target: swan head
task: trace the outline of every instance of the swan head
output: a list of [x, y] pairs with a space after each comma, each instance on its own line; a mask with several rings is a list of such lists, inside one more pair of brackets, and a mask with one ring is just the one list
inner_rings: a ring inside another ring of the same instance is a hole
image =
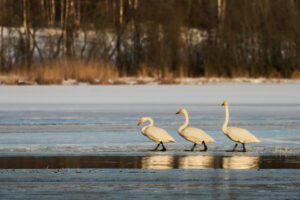
[[147, 121], [150, 121], [150, 125], [153, 125], [153, 120], [149, 117], [144, 117], [140, 118], [140, 119], [137, 125], [138, 125], [138, 126]]
[[177, 114], [186, 113], [186, 110], [183, 108], [179, 109], [176, 113]]
[[222, 106], [228, 106], [228, 105], [227, 101], [223, 101]]
[[139, 126], [140, 125], [145, 121], [145, 118], [143, 117], [141, 118], [140, 119], [137, 125]]

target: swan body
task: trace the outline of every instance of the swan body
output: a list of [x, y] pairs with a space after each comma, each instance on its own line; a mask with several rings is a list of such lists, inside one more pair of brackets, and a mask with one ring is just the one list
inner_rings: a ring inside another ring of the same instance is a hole
[[155, 149], [156, 151], [161, 143], [163, 147], [163, 151], [166, 151], [166, 149], [164, 145], [164, 143], [171, 143], [176, 142], [173, 137], [168, 134], [164, 129], [160, 128], [154, 126], [154, 124], [153, 120], [149, 117], [143, 117], [139, 120], [138, 125], [139, 125], [147, 121], [151, 122], [149, 124], [144, 126], [141, 130], [142, 134], [144, 135], [158, 144]]
[[234, 141], [238, 143], [245, 143], [243, 144], [252, 143], [258, 143], [261, 141], [259, 140], [247, 130], [242, 128], [234, 127], [227, 127], [227, 128], [223, 130], [223, 132], [227, 137], [233, 141]]
[[178, 130], [179, 135], [180, 135], [187, 140], [193, 143], [194, 143], [194, 145], [191, 150], [192, 151], [193, 151], [197, 144], [204, 144], [204, 150], [202, 151], [206, 151], [207, 149], [206, 143], [215, 143], [215, 140], [211, 137], [204, 131], [200, 129], [192, 127], [187, 127], [189, 123], [189, 119], [187, 111], [185, 109], [181, 109], [175, 114], [180, 114], [180, 113], [184, 114], [185, 118], [185, 122]]
[[227, 124], [228, 126], [229, 117], [228, 104], [225, 100], [222, 105], [225, 107], [225, 120], [223, 125], [222, 128], [223, 133], [230, 139], [236, 143], [232, 151], [236, 151], [235, 150], [238, 144], [239, 143], [243, 144], [243, 149], [244, 153], [246, 151], [245, 144], [252, 143], [260, 143], [260, 140], [258, 139], [252, 134], [247, 130], [242, 128], [234, 127], [228, 127]]

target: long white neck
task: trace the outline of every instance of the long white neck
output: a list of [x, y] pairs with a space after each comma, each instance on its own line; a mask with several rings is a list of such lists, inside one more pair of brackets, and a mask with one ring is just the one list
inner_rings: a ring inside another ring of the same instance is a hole
[[183, 113], [185, 117], [185, 123], [181, 126], [179, 127], [178, 132], [180, 132], [187, 127], [189, 123], [189, 119], [188, 114], [185, 110]]
[[144, 133], [144, 130], [149, 127], [154, 125], [154, 124], [153, 120], [149, 117], [145, 118], [145, 121], [149, 121], [150, 123], [149, 124], [144, 126], [142, 129], [142, 133]]
[[222, 127], [222, 131], [225, 132], [225, 131], [227, 128], [227, 127], [229, 120], [229, 115], [228, 106], [224, 106], [225, 108], [225, 120]]

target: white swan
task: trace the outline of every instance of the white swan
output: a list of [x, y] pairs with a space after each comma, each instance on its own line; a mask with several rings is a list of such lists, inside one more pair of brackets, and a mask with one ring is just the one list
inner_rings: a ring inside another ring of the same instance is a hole
[[225, 107], [225, 120], [223, 125], [222, 128], [223, 133], [230, 139], [236, 143], [232, 151], [236, 151], [235, 150], [238, 145], [238, 143], [242, 143], [243, 145], [243, 149], [244, 153], [246, 151], [245, 144], [248, 143], [260, 143], [260, 140], [259, 140], [247, 130], [245, 129], [234, 127], [228, 127], [227, 124], [228, 126], [229, 117], [228, 104], [225, 100], [222, 105], [223, 106]]
[[200, 151], [206, 151], [207, 149], [206, 143], [215, 143], [215, 140], [202, 130], [197, 128], [189, 127], [187, 127], [189, 123], [189, 119], [188, 114], [186, 110], [182, 108], [183, 109], [177, 110], [179, 111], [175, 114], [180, 114], [180, 113], [184, 114], [185, 118], [185, 122], [178, 130], [179, 135], [180, 135], [187, 140], [194, 143], [193, 147], [192, 147], [191, 151], [193, 151], [197, 144], [202, 144], [204, 145], [204, 149]]
[[156, 151], [160, 145], [161, 144], [163, 148], [162, 151], [166, 151], [166, 149], [164, 145], [164, 143], [170, 143], [175, 142], [174, 138], [171, 136], [163, 129], [153, 126], [154, 124], [153, 120], [149, 117], [143, 117], [139, 120], [138, 125], [139, 125], [146, 121], [149, 121], [150, 123], [142, 128], [141, 130], [142, 134], [146, 136], [150, 139], [157, 143], [157, 147], [153, 150]]

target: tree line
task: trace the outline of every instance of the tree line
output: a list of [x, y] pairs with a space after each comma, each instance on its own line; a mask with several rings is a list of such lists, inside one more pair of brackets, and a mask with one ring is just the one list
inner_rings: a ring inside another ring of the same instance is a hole
[[104, 63], [116, 69], [120, 76], [153, 76], [166, 77], [170, 74], [174, 77], [196, 77], [200, 76], [233, 77], [245, 76], [250, 77], [277, 77], [290, 78], [300, 71], [300, 1], [295, 0], [152, 0], [5, 0], [0, 0], [0, 72], [6, 72], [17, 70], [29, 71], [42, 68], [53, 62], [76, 60], [86, 64], [93, 63]]

